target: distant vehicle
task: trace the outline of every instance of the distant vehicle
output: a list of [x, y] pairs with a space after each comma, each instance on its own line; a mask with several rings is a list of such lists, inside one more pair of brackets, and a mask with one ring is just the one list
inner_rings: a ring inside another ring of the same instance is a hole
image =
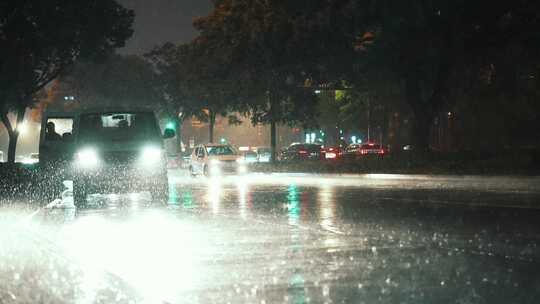
[[320, 160], [324, 158], [324, 154], [321, 145], [315, 144], [309, 144], [293, 143], [288, 147], [281, 152], [280, 157], [280, 161], [294, 161], [315, 160]]
[[[108, 193], [149, 191], [154, 201], [166, 203], [168, 199], [167, 159], [164, 151], [163, 138], [171, 138], [175, 136], [174, 130], [166, 129], [162, 135], [153, 111], [144, 109], [137, 110], [131, 109], [115, 109], [105, 110], [101, 109], [94, 111], [85, 111], [79, 114], [47, 115], [43, 116], [43, 123], [40, 147], [40, 157], [45, 155], [45, 162], [51, 162], [62, 158], [52, 152], [62, 151], [57, 147], [70, 143], [72, 154], [70, 158], [74, 202], [77, 207], [85, 206], [87, 195], [97, 193]], [[69, 128], [69, 135], [47, 134], [51, 132], [57, 132], [59, 124], [61, 128]], [[55, 123], [55, 129], [50, 127], [50, 122]]]
[[414, 147], [412, 145], [408, 144], [409, 145], [404, 145], [402, 149], [404, 150], [402, 151], [410, 151], [414, 150]]
[[325, 159], [329, 160], [333, 160], [342, 159], [344, 154], [344, 150], [343, 147], [337, 146], [333, 146], [329, 147], [325, 147], [323, 150], [324, 155]]
[[242, 151], [241, 154], [246, 163], [253, 163], [258, 162], [258, 154], [255, 152], [251, 150], [247, 150], [249, 151]]
[[346, 154], [347, 154], [351, 156], [360, 157], [364, 156], [373, 155], [383, 156], [389, 152], [386, 150], [379, 144], [374, 143], [370, 142], [371, 143], [359, 144], [353, 144], [349, 145], [346, 149]]
[[21, 163], [25, 164], [26, 165], [33, 165], [39, 163], [39, 153], [32, 153], [26, 157], [22, 158]]
[[257, 147], [256, 146], [255, 151], [257, 154], [257, 161], [261, 163], [265, 163], [270, 162], [271, 158], [271, 148], [267, 147]]
[[174, 153], [168, 153], [167, 156], [167, 168], [170, 169], [176, 169], [180, 168], [182, 160], [182, 159], [181, 155]]
[[192, 151], [191, 160], [189, 168], [190, 174], [193, 176], [199, 175], [214, 176], [226, 173], [237, 173], [241, 174], [247, 171], [246, 163], [241, 154], [233, 147], [227, 144], [207, 144], [198, 146]]

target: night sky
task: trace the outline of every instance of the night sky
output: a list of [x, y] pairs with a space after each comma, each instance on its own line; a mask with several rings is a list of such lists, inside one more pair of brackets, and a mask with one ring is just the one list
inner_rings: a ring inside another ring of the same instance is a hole
[[119, 51], [123, 53], [134, 54], [141, 54], [149, 50], [156, 45], [169, 41], [176, 43], [189, 41], [196, 36], [196, 32], [192, 26], [192, 22], [195, 17], [207, 15], [211, 11], [212, 5], [210, 0], [116, 0], [127, 8], [134, 9], [136, 15], [134, 27], [135, 32], [131, 39], [126, 43], [126, 47]]

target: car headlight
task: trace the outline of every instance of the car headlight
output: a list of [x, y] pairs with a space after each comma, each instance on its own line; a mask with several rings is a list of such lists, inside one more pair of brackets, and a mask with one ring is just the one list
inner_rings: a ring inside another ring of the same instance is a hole
[[160, 148], [156, 147], [146, 147], [142, 149], [141, 159], [142, 161], [147, 164], [153, 164], [160, 161], [162, 156], [162, 152]]
[[98, 154], [96, 150], [92, 148], [86, 148], [81, 150], [76, 153], [76, 161], [78, 166], [85, 168], [91, 168], [97, 166], [99, 163], [99, 159]]

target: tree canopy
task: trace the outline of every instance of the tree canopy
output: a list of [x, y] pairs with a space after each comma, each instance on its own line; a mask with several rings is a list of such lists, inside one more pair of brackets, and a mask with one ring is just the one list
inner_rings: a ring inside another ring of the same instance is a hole
[[[46, 0], [42, 1], [8, 0], [0, 3], [0, 114], [2, 122], [8, 131], [10, 139], [8, 158], [10, 162], [14, 161], [18, 133], [16, 125], [22, 122], [25, 110], [36, 102], [34, 95], [51, 81], [56, 78], [79, 58], [98, 59], [111, 52], [116, 48], [123, 46], [125, 41], [132, 35], [133, 11], [124, 8], [113, 0], [86, 1], [80, 0]], [[10, 111], [17, 115], [17, 124], [14, 126], [7, 116]]]

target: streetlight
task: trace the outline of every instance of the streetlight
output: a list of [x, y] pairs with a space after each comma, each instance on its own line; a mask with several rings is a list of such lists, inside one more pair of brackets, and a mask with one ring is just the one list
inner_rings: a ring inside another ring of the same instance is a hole
[[28, 126], [26, 122], [22, 122], [18, 127], [17, 125], [17, 131], [18, 131], [20, 135], [25, 135], [28, 131]]

